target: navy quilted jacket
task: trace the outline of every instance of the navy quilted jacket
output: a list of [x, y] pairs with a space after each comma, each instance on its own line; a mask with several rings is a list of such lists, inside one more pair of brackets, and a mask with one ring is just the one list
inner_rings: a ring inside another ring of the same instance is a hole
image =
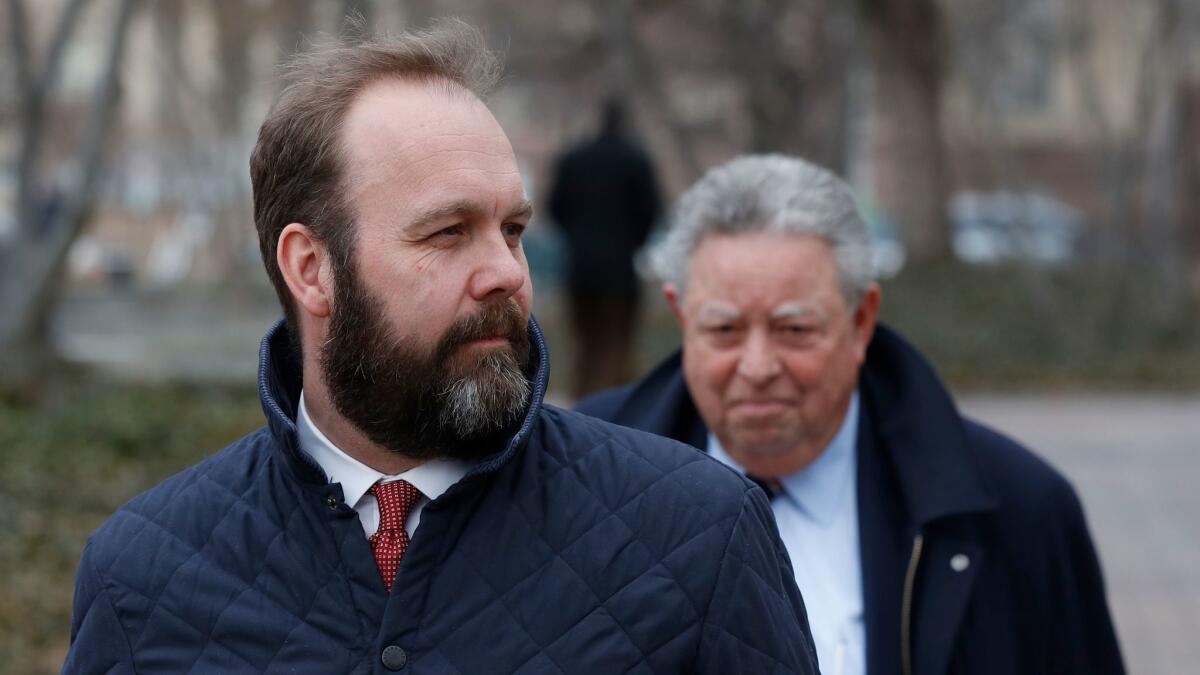
[[549, 372], [544, 343], [533, 322], [535, 360], [534, 399], [523, 423], [501, 451], [479, 464], [445, 494], [427, 505], [390, 594], [385, 593], [356, 513], [298, 448], [293, 420], [300, 387], [300, 367], [288, 351], [286, 330], [279, 324], [263, 339], [259, 384], [268, 425], [126, 504], [89, 539], [78, 572], [70, 650], [63, 670], [70, 673], [387, 673], [817, 673], [805, 611], [764, 494], [728, 469], [681, 444], [540, 404]]

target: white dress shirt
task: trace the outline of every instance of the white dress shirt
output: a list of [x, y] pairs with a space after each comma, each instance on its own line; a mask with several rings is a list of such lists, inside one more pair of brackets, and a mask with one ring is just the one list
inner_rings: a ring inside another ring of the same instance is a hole
[[[828, 675], [863, 675], [865, 671], [865, 637], [857, 501], [856, 456], [859, 404], [857, 391], [853, 396], [840, 430], [825, 450], [805, 469], [780, 479], [783, 491], [771, 502], [781, 537], [790, 556], [797, 583], [803, 595], [822, 672]], [[740, 472], [745, 472], [725, 451], [716, 437], [709, 433], [709, 454]]]
[[351, 457], [333, 444], [316, 426], [307, 413], [303, 392], [301, 393], [296, 423], [300, 446], [323, 470], [331, 483], [340, 483], [345, 501], [356, 509], [365, 534], [369, 537], [377, 531], [380, 517], [377, 499], [366, 491], [377, 482], [390, 482], [402, 479], [413, 485], [423, 496], [413, 508], [404, 527], [411, 538], [418, 525], [425, 505], [438, 497], [463, 477], [469, 468], [467, 464], [445, 460], [431, 460], [400, 474], [392, 475], [383, 474]]

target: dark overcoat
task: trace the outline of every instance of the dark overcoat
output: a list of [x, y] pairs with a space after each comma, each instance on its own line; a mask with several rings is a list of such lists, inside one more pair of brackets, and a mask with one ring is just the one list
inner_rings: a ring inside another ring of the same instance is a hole
[[[1101, 571], [1076, 492], [1059, 473], [1018, 443], [961, 415], [930, 365], [906, 341], [884, 326], [877, 327], [858, 381], [861, 402], [857, 478], [868, 674], [875, 675], [914, 673], [919, 675], [1118, 674], [1124, 670], [1106, 599]], [[690, 397], [677, 353], [639, 384], [602, 393], [580, 403], [577, 409], [606, 420], [670, 437], [705, 449], [708, 432]]]

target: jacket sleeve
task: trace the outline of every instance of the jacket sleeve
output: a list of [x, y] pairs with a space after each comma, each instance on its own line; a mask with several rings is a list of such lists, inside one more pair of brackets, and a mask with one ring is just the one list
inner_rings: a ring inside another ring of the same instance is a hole
[[119, 620], [110, 596], [94, 566], [90, 556], [91, 549], [90, 544], [84, 550], [76, 580], [69, 651], [62, 670], [64, 674], [134, 673], [133, 660], [128, 638]]
[[722, 556], [715, 589], [704, 616], [695, 673], [817, 675], [818, 667], [804, 603], [795, 582], [790, 560], [780, 539], [768, 502], [759, 488], [746, 490], [741, 508]]
[[1051, 624], [1059, 627], [1061, 634], [1051, 641], [1049, 673], [1086, 673], [1098, 675], [1124, 675], [1125, 671], [1106, 596], [1102, 572], [1078, 497], [1069, 484], [1063, 479], [1056, 495], [1059, 518], [1058, 546], [1051, 549], [1060, 552], [1051, 564], [1055, 574], [1057, 595], [1055, 605], [1056, 619]]

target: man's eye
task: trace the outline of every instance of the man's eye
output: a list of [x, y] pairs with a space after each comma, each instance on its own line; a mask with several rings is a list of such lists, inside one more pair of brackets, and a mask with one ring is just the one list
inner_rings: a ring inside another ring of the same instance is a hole
[[525, 225], [518, 223], [508, 223], [502, 226], [502, 231], [505, 237], [514, 238], [520, 238], [526, 229]]
[[434, 237], [455, 236], [462, 234], [463, 230], [463, 226], [460, 224], [456, 224], [437, 231], [433, 235]]
[[819, 334], [819, 330], [817, 326], [806, 324], [784, 324], [775, 329], [777, 335], [788, 344], [795, 344], [797, 345], [808, 344], [815, 340]]

